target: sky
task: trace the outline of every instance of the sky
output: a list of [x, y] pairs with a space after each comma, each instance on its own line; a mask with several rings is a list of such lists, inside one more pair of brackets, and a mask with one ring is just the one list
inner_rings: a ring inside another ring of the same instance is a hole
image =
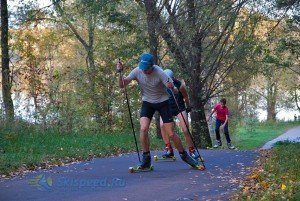
[[[296, 110], [282, 110], [279, 112], [278, 113], [276, 117], [278, 120], [289, 121], [294, 120], [294, 115], [297, 115], [295, 116], [300, 117], [300, 112], [295, 109]], [[264, 110], [259, 109], [255, 110], [260, 114], [258, 116], [260, 121], [265, 121], [267, 118], [267, 112]]]

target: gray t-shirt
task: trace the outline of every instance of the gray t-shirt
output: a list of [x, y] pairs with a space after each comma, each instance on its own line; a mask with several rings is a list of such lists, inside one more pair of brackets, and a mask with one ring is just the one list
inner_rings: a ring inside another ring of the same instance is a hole
[[141, 88], [142, 98], [143, 101], [146, 101], [152, 103], [159, 103], [165, 101], [169, 99], [169, 95], [167, 91], [167, 84], [168, 79], [170, 83], [174, 81], [159, 67], [160, 66], [154, 65], [154, 69], [152, 73], [148, 75], [144, 74], [142, 70], [141, 70], [137, 67], [131, 71], [131, 72], [126, 78], [126, 79], [131, 80], [136, 80]]

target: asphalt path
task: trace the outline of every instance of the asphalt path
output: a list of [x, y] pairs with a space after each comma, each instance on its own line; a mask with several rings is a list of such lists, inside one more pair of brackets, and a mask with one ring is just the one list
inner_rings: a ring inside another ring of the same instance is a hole
[[44, 170], [33, 172], [22, 177], [16, 177], [12, 179], [0, 179], [0, 201], [32, 201], [36, 200], [51, 201], [67, 200], [78, 201], [97, 201], [101, 200], [110, 201], [154, 201], [197, 200], [227, 200], [234, 193], [239, 190], [239, 186], [240, 182], [246, 175], [250, 174], [248, 168], [254, 165], [253, 161], [259, 156], [259, 151], [219, 150], [200, 150], [201, 155], [205, 161], [206, 170], [203, 171], [191, 169], [187, 164], [182, 161], [177, 153], [175, 154], [177, 161], [153, 161], [153, 155], [163, 155], [163, 152], [151, 152], [154, 170], [150, 172], [130, 173], [129, 166], [136, 166], [138, 162], [138, 157], [136, 153], [126, 154], [116, 157], [96, 159], [89, 161], [66, 165], [62, 167], [56, 167], [50, 170]]
[[[249, 167], [253, 166], [255, 161], [259, 155], [259, 151], [219, 150], [200, 150], [200, 154], [205, 160], [206, 170], [202, 171], [192, 169], [180, 159], [178, 153], [175, 154], [177, 161], [151, 161], [154, 166], [154, 170], [150, 172], [130, 173], [129, 167], [138, 165], [138, 157], [136, 153], [122, 155], [115, 157], [95, 159], [78, 163], [66, 165], [62, 167], [56, 167], [52, 169], [31, 172], [23, 176], [19, 176], [9, 179], [0, 179], [0, 201], [32, 201], [36, 200], [51, 201], [69, 200], [80, 201], [94, 200], [113, 201], [156, 201], [195, 200], [228, 200], [232, 194], [239, 190], [240, 183], [246, 176], [250, 174]], [[289, 140], [295, 142], [300, 142], [300, 126], [289, 129], [287, 132], [265, 144], [262, 149], [270, 149], [276, 142]], [[156, 155], [162, 156], [163, 152], [151, 152], [152, 158]]]

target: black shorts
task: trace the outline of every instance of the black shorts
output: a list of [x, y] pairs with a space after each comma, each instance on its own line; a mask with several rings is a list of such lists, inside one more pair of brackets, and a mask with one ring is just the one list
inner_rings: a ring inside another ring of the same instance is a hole
[[178, 106], [180, 107], [180, 111], [179, 112], [177, 105], [176, 107], [172, 106], [171, 108], [172, 114], [174, 117], [176, 116], [181, 112], [185, 111], [187, 109], [183, 106]]
[[173, 121], [169, 100], [167, 100], [160, 103], [151, 103], [144, 101], [143, 100], [142, 107], [140, 117], [148, 117], [151, 121], [155, 111], [158, 111], [164, 123], [168, 123], [173, 122]]

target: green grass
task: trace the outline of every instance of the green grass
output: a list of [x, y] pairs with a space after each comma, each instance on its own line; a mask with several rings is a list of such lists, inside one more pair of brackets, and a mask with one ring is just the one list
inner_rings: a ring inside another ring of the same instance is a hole
[[[136, 151], [134, 140], [132, 133], [116, 133], [106, 134], [96, 133], [80, 134], [72, 135], [74, 134], [65, 135], [54, 133], [52, 131], [42, 133], [40, 132], [31, 132], [25, 129], [23, 133], [15, 134], [11, 132], [5, 135], [5, 142], [3, 148], [6, 152], [0, 154], [0, 174], [6, 174], [17, 169], [22, 166], [25, 166], [30, 169], [34, 169], [36, 166], [51, 165], [60, 165], [64, 163], [71, 162], [78, 160], [86, 160], [95, 157], [106, 157], [134, 151]], [[163, 141], [158, 139], [154, 136], [150, 134], [151, 145], [151, 149], [163, 149], [164, 145]], [[137, 143], [140, 148], [139, 136], [137, 136]]]
[[257, 122], [255, 123], [251, 122], [249, 127], [248, 122], [244, 125], [238, 126], [236, 129], [236, 133], [232, 134], [231, 135], [234, 145], [238, 146], [239, 149], [244, 150], [249, 150], [258, 149], [262, 147], [265, 143], [277, 137], [285, 132], [290, 128], [295, 126], [300, 125], [300, 122], [262, 122], [263, 123]]

